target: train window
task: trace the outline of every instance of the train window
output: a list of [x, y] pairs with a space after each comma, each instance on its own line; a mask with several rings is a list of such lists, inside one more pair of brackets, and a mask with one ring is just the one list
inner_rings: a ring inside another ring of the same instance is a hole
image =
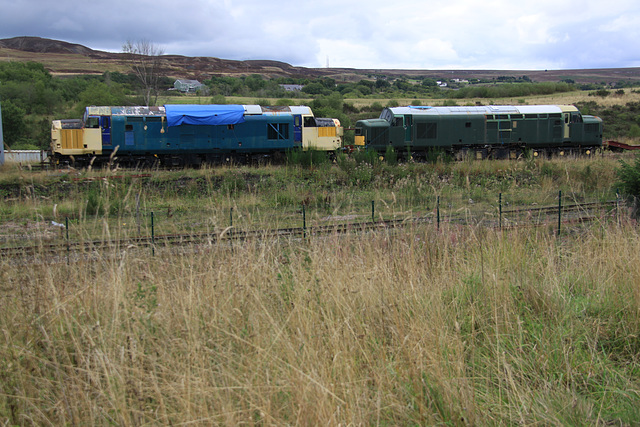
[[270, 140], [284, 140], [289, 139], [289, 124], [285, 123], [269, 123], [267, 126], [267, 138]]
[[416, 123], [416, 138], [421, 139], [436, 139], [438, 136], [438, 123]]
[[228, 130], [234, 130], [234, 124], [230, 124], [228, 125], [227, 126]]
[[500, 120], [509, 120], [509, 116], [507, 115], [497, 115], [497, 119]]
[[403, 126], [403, 118], [401, 117], [397, 117], [394, 119], [393, 126], [399, 126], [399, 127]]
[[552, 118], [561, 118], [561, 113], [552, 113], [554, 114], [549, 114], [549, 117]]
[[546, 119], [548, 118], [548, 114], [540, 114], [539, 117], [541, 119]]
[[133, 131], [133, 125], [129, 124], [128, 124], [126, 125], [125, 126], [125, 131], [129, 132]]
[[316, 127], [316, 122], [314, 117], [305, 117], [304, 120], [304, 127]]
[[426, 139], [427, 128], [427, 124], [425, 123], [417, 123], [416, 126], [416, 135], [417, 139]]
[[494, 115], [486, 115], [486, 119], [489, 120], [494, 120]]
[[522, 119], [523, 117], [523, 115], [521, 114], [512, 114], [511, 117], [511, 119]]
[[356, 127], [355, 130], [355, 135], [362, 135], [362, 128], [358, 127]]
[[471, 122], [466, 122], [465, 125], [466, 128], [471, 128]]
[[86, 128], [99, 128], [99, 117], [88, 117], [86, 122], [85, 125]]
[[426, 136], [427, 139], [436, 139], [437, 137], [437, 123], [427, 123], [427, 127]]
[[537, 119], [538, 117], [538, 115], [536, 114], [526, 114], [525, 117], [525, 119]]
[[437, 123], [416, 123], [416, 135], [417, 139], [437, 139]]

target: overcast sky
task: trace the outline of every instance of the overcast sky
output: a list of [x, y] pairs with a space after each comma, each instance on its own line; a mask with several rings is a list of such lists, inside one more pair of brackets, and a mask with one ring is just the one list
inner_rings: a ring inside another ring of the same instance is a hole
[[90, 2], [83, 0], [0, 0], [0, 38], [20, 36], [37, 36], [78, 43], [94, 49], [119, 52], [126, 40], [146, 39], [161, 47], [165, 53], [192, 56], [209, 56], [227, 59], [269, 59], [307, 67], [338, 67], [392, 69], [475, 69], [525, 70], [640, 67], [640, 2], [636, 0], [541, 0], [529, 1], [507, 0], [325, 0], [316, 2], [300, 0], [196, 0], [184, 1], [152, 0], [111, 0], [107, 2]]

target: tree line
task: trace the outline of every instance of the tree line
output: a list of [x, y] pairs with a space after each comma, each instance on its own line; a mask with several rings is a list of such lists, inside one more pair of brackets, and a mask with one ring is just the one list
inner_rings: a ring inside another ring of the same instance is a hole
[[[525, 78], [495, 80], [491, 84], [474, 80], [464, 84], [444, 79], [439, 82], [448, 82], [447, 88], [440, 87], [434, 78], [393, 77], [382, 75], [370, 75], [356, 82], [340, 82], [330, 78], [267, 78], [258, 74], [244, 76], [214, 76], [204, 81], [199, 95], [208, 97], [206, 102], [223, 104], [229, 96], [255, 97], [257, 104], [275, 104], [285, 105], [300, 104], [302, 98], [311, 106], [317, 116], [339, 118], [344, 126], [351, 126], [357, 119], [375, 117], [384, 106], [396, 106], [399, 98], [414, 99], [414, 105], [420, 105], [420, 100], [439, 99], [444, 105], [454, 105], [466, 98], [492, 98], [520, 97], [577, 90], [576, 85], [567, 81], [538, 83]], [[154, 77], [159, 92], [152, 94], [137, 73], [106, 72], [102, 74], [59, 78], [53, 76], [42, 64], [34, 62], [0, 62], [0, 99], [5, 142], [10, 148], [45, 149], [49, 146], [51, 120], [58, 118], [81, 118], [87, 105], [153, 105], [158, 94], [176, 94], [167, 90], [173, 87], [174, 79], [162, 76]], [[370, 106], [359, 109], [344, 99], [372, 99]], [[614, 120], [611, 116], [635, 117], [635, 105], [629, 115], [614, 110], [608, 119]], [[611, 128], [617, 132], [629, 133], [623, 124]], [[297, 85], [302, 89], [295, 91], [287, 91], [284, 85]], [[388, 99], [385, 105], [375, 100]], [[635, 121], [634, 133], [640, 124]]]

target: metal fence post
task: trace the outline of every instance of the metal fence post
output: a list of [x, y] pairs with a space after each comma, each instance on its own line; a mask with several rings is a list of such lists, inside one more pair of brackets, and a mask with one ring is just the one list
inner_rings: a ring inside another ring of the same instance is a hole
[[371, 202], [372, 222], [375, 222], [375, 202], [373, 199]]
[[557, 234], [559, 237], [561, 230], [561, 222], [562, 202], [562, 192], [563, 191], [559, 190], [558, 201], [558, 223]]
[[302, 206], [303, 224], [303, 236], [305, 239], [307, 234], [306, 231], [306, 211], [304, 203]]
[[620, 196], [619, 189], [616, 189], [616, 221], [619, 226], [620, 224]]
[[152, 210], [151, 215], [151, 224], [152, 242], [152, 255], [155, 256], [155, 240], [154, 221], [154, 213]]
[[70, 249], [69, 230], [69, 222], [68, 217], [65, 217], [65, 225], [66, 235], [67, 255], [67, 263], [69, 266]]
[[233, 237], [233, 207], [231, 207], [230, 210], [230, 218], [229, 216], [230, 222], [230, 226], [229, 233], [231, 240]]
[[502, 229], [502, 193], [499, 193], [499, 227], [501, 231]]
[[437, 210], [437, 228], [439, 231], [440, 227], [440, 196], [437, 196], [437, 202], [436, 206]]

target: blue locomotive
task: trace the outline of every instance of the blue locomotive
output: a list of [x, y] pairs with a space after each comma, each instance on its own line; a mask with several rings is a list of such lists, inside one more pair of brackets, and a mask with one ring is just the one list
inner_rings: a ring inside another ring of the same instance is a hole
[[196, 165], [228, 161], [245, 162], [272, 157], [280, 157], [289, 150], [315, 150], [334, 151], [342, 146], [343, 129], [337, 119], [315, 118], [310, 107], [305, 106], [277, 107], [253, 105], [166, 105], [158, 107], [134, 106], [130, 107], [98, 106], [86, 107], [83, 120], [53, 120], [52, 125], [51, 151], [54, 163], [92, 164], [111, 160], [122, 164], [148, 166], [159, 164], [169, 166]]

